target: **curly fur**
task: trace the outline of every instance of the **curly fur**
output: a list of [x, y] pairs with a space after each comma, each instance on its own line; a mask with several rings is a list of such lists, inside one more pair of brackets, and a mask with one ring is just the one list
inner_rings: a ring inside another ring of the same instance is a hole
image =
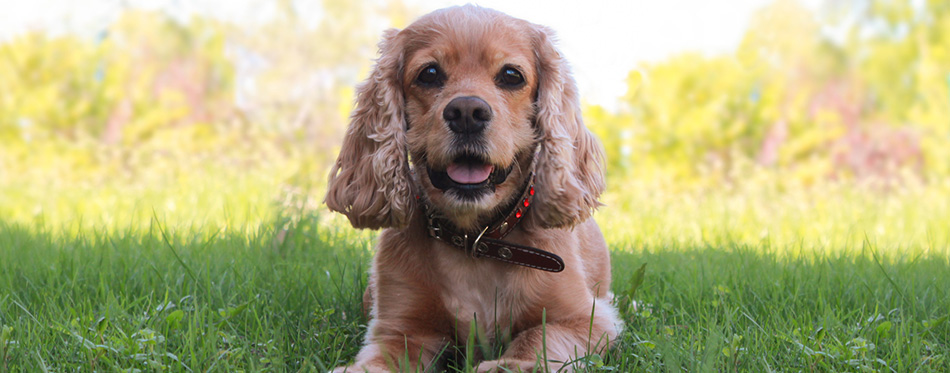
[[398, 82], [400, 67], [402, 63], [402, 45], [397, 39], [395, 30], [389, 30], [379, 46], [381, 55], [371, 75], [357, 90], [357, 104], [343, 142], [342, 149], [330, 173], [328, 193], [325, 202], [330, 209], [342, 213], [348, 217], [354, 227], [360, 228], [405, 227], [412, 210], [411, 190], [409, 180], [409, 166], [406, 151], [406, 143], [404, 101]]
[[[503, 355], [479, 363], [478, 371], [529, 370], [536, 368], [546, 334], [548, 358], [564, 362], [583, 354], [604, 351], [615, 339], [623, 326], [609, 300], [610, 263], [605, 241], [591, 215], [604, 188], [602, 146], [583, 124], [577, 90], [568, 65], [555, 46], [552, 30], [489, 9], [466, 6], [443, 9], [422, 17], [404, 30], [388, 30], [379, 46], [381, 55], [368, 79], [358, 89], [356, 107], [339, 156], [330, 174], [326, 205], [347, 216], [355, 228], [385, 228], [380, 235], [364, 300], [370, 321], [365, 343], [352, 365], [335, 371], [388, 371], [396, 367], [438, 369], [437, 355], [448, 346], [465, 344], [472, 323], [486, 339], [498, 343], [509, 341]], [[476, 231], [504, 215], [533, 171], [538, 192], [525, 220], [505, 240], [550, 251], [565, 259], [565, 271], [549, 273], [468, 255], [428, 236], [419, 200], [446, 217], [458, 229]], [[454, 191], [436, 188], [426, 171], [444, 169], [461, 152], [479, 152], [494, 169], [510, 169], [507, 179], [477, 197], [465, 198]], [[493, 116], [483, 131], [467, 138], [449, 130], [442, 110], [456, 97], [477, 97], [485, 102]], [[437, 89], [415, 82], [422, 69], [437, 64], [447, 79]], [[523, 72], [524, 85], [504, 88], [495, 77], [511, 65]]]
[[553, 32], [545, 27], [539, 27], [536, 50], [538, 57], [541, 80], [539, 84], [537, 123], [541, 130], [541, 157], [536, 181], [545, 188], [539, 190], [538, 205], [534, 216], [542, 227], [547, 228], [572, 226], [589, 218], [594, 209], [600, 206], [598, 198], [605, 188], [603, 175], [604, 151], [596, 138], [583, 124], [576, 84], [570, 74], [568, 62], [558, 52], [553, 43]]

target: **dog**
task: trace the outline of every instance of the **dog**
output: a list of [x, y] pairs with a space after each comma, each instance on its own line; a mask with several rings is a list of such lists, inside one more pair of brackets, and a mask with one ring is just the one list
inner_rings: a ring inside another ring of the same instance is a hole
[[477, 371], [571, 369], [570, 360], [606, 351], [621, 331], [622, 324], [610, 299], [610, 258], [603, 235], [591, 215], [604, 188], [604, 151], [598, 140], [583, 124], [576, 85], [549, 29], [490, 9], [470, 5], [443, 9], [424, 16], [404, 29], [386, 31], [379, 45], [380, 55], [368, 79], [358, 87], [356, 103], [338, 158], [331, 169], [325, 202], [330, 209], [344, 214], [355, 228], [381, 229], [363, 302], [369, 313], [368, 332], [353, 365], [335, 371], [437, 370], [445, 348], [464, 346], [469, 338], [508, 345], [497, 359], [488, 360], [476, 355]]

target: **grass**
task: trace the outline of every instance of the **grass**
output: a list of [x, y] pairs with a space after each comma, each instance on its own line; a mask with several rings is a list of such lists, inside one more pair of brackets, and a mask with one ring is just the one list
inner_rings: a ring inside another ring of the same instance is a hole
[[[352, 360], [365, 330], [359, 304], [373, 241], [365, 235], [327, 225], [318, 214], [298, 221], [288, 236], [275, 224], [248, 230], [196, 229], [168, 232], [158, 223], [148, 230], [94, 231], [68, 237], [7, 224], [0, 226], [0, 320], [4, 331], [0, 353], [0, 371], [120, 370], [125, 369], [188, 371], [320, 371]], [[603, 370], [686, 370], [943, 371], [949, 369], [950, 266], [946, 255], [927, 254], [901, 258], [886, 254], [869, 242], [850, 251], [823, 253], [814, 251], [780, 259], [776, 248], [725, 244], [613, 247], [614, 285], [628, 327], [616, 349], [604, 358]], [[646, 273], [639, 288], [631, 290], [633, 269], [647, 263]]]
[[280, 227], [251, 230], [202, 230], [166, 232], [160, 223], [145, 231], [101, 232], [83, 233], [69, 239], [46, 232], [34, 233], [9, 224], [0, 227], [0, 324], [13, 330], [5, 337], [0, 370], [21, 371], [116, 370], [127, 369], [188, 371], [281, 370], [316, 369], [322, 371], [353, 355], [363, 332], [359, 302], [364, 283], [369, 246], [368, 240], [344, 231], [317, 230], [318, 222], [307, 220], [281, 242], [276, 239]]
[[[0, 217], [0, 371], [323, 371], [352, 361], [366, 330], [360, 303], [375, 234], [348, 229], [344, 219], [313, 207], [312, 201], [276, 201], [272, 175], [260, 174], [253, 181], [215, 184], [187, 190], [134, 192], [123, 190], [49, 203], [38, 216], [28, 214], [50, 191], [0, 200], [0, 210], [28, 212]], [[613, 289], [627, 327], [616, 347], [605, 356], [585, 359], [591, 371], [950, 371], [950, 247], [945, 222], [950, 220], [946, 184], [906, 193], [863, 194], [837, 190], [827, 193], [782, 192], [765, 189], [710, 193], [669, 193], [663, 189], [639, 187], [611, 193], [604, 199], [609, 205], [596, 216], [609, 240], [613, 261]], [[454, 369], [463, 371], [471, 366], [464, 357]], [[4, 191], [18, 190], [11, 182]], [[292, 207], [310, 206], [299, 213]]]

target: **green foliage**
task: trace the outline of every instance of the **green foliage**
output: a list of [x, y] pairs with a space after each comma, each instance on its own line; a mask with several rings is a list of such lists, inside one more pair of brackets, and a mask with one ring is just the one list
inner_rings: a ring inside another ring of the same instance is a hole
[[0, 127], [5, 128], [4, 141], [22, 143], [61, 139], [79, 142], [100, 139], [104, 142], [137, 145], [156, 135], [156, 131], [171, 124], [184, 125], [213, 122], [225, 119], [227, 112], [219, 110], [230, 97], [232, 75], [229, 62], [224, 56], [224, 35], [219, 25], [203, 22], [192, 22], [188, 28], [153, 13], [129, 12], [102, 34], [99, 40], [91, 41], [72, 36], [49, 37], [45, 34], [33, 32], [0, 45], [0, 88], [5, 92], [0, 104]]
[[[861, 7], [828, 8], [827, 14], [814, 15], [792, 0], [779, 0], [758, 12], [735, 55], [707, 56], [686, 53], [661, 62], [643, 65], [628, 78], [629, 94], [622, 99], [621, 113], [613, 114], [596, 107], [586, 108], [588, 122], [605, 140], [612, 171], [649, 180], [674, 180], [679, 184], [709, 186], [735, 182], [757, 171], [776, 171], [796, 184], [808, 185], [835, 180], [855, 180], [894, 185], [910, 179], [934, 181], [950, 177], [950, 152], [944, 145], [950, 138], [950, 55], [944, 29], [950, 30], [950, 8], [940, 2], [928, 2], [918, 9], [909, 2], [869, 1], [868, 12], [855, 11]], [[839, 29], [848, 31], [843, 41], [831, 34]], [[856, 19], [860, 22], [843, 23], [837, 19]]]

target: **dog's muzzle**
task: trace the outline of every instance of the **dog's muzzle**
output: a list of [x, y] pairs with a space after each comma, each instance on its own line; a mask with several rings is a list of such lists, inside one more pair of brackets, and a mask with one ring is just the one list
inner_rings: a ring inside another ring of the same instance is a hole
[[458, 191], [463, 196], [476, 197], [486, 192], [494, 192], [495, 186], [504, 182], [510, 173], [512, 165], [504, 167], [495, 166], [476, 155], [463, 155], [455, 158], [444, 170], [437, 170], [427, 166], [427, 172], [433, 186], [443, 191], [453, 189]]

